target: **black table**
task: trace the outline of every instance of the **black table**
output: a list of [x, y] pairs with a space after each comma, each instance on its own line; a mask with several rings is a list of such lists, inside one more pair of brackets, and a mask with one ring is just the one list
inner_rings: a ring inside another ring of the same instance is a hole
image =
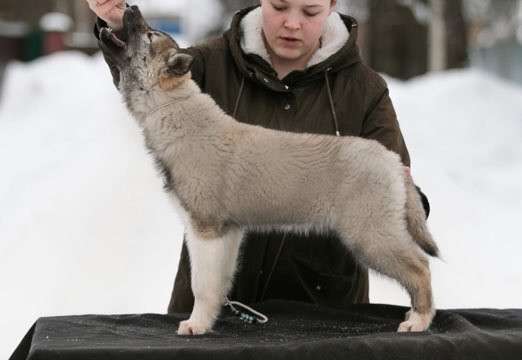
[[522, 360], [522, 309], [499, 310], [495, 309], [473, 309], [439, 310], [429, 331], [420, 333], [397, 333], [396, 330], [408, 308], [388, 305], [355, 305], [342, 309], [325, 308], [301, 303], [278, 301], [269, 301], [255, 305], [256, 309], [268, 315], [270, 319], [267, 324], [245, 324], [228, 311], [224, 311], [212, 334], [194, 337], [176, 336], [178, 321], [188, 318], [188, 314], [163, 315], [151, 314], [129, 315], [94, 315], [51, 317], [38, 319], [12, 355], [10, 360], [85, 359], [93, 360], [128, 359], [154, 360], [171, 359], [344, 359], [445, 359], [503, 359]]

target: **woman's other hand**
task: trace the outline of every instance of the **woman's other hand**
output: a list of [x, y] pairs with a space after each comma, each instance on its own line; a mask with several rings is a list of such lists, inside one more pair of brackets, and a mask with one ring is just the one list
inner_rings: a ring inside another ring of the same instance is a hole
[[112, 29], [117, 30], [121, 29], [123, 26], [123, 15], [126, 5], [124, 0], [86, 0], [88, 3], [90, 8], [97, 16], [105, 21]]

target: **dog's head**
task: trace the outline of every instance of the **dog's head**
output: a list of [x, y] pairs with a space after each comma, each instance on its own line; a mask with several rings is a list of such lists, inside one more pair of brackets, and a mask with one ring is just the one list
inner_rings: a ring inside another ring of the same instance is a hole
[[131, 6], [126, 9], [123, 18], [123, 29], [119, 38], [107, 28], [101, 28], [99, 39], [99, 45], [107, 59], [116, 65], [120, 73], [120, 79], [119, 90], [125, 95], [137, 92], [148, 92], [157, 85], [163, 90], [173, 89], [190, 77], [190, 70], [193, 58], [189, 55], [181, 52], [177, 43], [166, 33], [152, 29], [146, 22], [137, 6]]

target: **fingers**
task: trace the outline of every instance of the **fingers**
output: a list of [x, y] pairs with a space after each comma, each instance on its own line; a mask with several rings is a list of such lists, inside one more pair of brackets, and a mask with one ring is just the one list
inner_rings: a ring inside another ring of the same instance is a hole
[[98, 2], [97, 6], [96, 7], [100, 13], [106, 16], [111, 15], [115, 13], [123, 8], [125, 2], [121, 0], [105, 0], [104, 3]]
[[115, 3], [124, 3], [124, 0], [86, 0], [91, 8], [92, 9], [98, 7], [103, 6], [107, 4], [112, 2]]
[[[98, 7], [101, 3], [100, 4], [100, 0], [92, 0], [86, 0], [88, 4], [90, 9], [98, 15], [97, 12], [98, 11]], [[110, 1], [111, 0], [101, 0], [102, 1], [103, 1], [103, 4], [108, 1]]]
[[86, 0], [90, 8], [98, 17], [102, 19], [111, 27], [116, 30], [122, 29], [123, 23], [123, 16], [125, 8], [125, 0]]
[[92, 11], [99, 17], [106, 20], [106, 17], [114, 16], [114, 14], [119, 13], [125, 6], [125, 0], [87, 0], [89, 6]]

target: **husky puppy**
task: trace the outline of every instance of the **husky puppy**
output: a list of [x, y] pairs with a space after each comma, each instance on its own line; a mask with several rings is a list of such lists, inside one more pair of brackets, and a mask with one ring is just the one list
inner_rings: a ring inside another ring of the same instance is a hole
[[412, 306], [397, 331], [423, 331], [428, 328], [435, 313], [432, 298], [429, 264], [425, 253], [437, 257], [438, 250], [426, 226], [422, 204], [411, 178], [405, 174], [399, 156], [375, 141], [358, 138], [282, 132], [240, 123], [224, 113], [209, 95], [204, 94], [190, 78], [191, 56], [182, 53], [175, 41], [165, 34], [149, 27], [136, 6], [125, 10], [123, 35], [121, 40], [105, 27], [100, 34], [100, 45], [105, 55], [116, 64], [120, 71], [119, 89], [130, 112], [142, 128], [147, 145], [164, 175], [166, 190], [180, 212], [186, 227], [186, 239], [191, 262], [192, 286], [195, 302], [189, 319], [180, 323], [177, 334], [186, 335], [204, 334], [210, 331], [231, 288], [241, 241], [245, 230], [279, 229], [286, 231], [334, 231], [362, 264], [398, 281], [410, 294]]

